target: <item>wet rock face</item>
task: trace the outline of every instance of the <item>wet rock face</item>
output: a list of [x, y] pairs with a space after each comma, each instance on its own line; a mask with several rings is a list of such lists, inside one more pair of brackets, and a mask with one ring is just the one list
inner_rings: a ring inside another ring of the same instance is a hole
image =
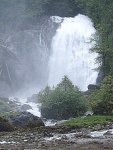
[[22, 89], [26, 89], [25, 90], [35, 87], [39, 88], [46, 85], [47, 80], [48, 76], [48, 62], [51, 51], [51, 45], [52, 37], [53, 37], [56, 30], [56, 28], [54, 24], [50, 18], [42, 18], [40, 22], [35, 26], [31, 27], [28, 29], [21, 30], [13, 32], [5, 37], [1, 45], [0, 46], [0, 89], [0, 96], [8, 96], [8, 97], [13, 95], [18, 91]]
[[94, 90], [99, 89], [99, 86], [93, 84], [89, 84], [88, 86], [88, 90]]
[[99, 87], [102, 83], [103, 77], [104, 79], [104, 75], [103, 71], [100, 71], [97, 78], [96, 83]]
[[22, 112], [16, 115], [6, 116], [4, 117], [10, 122], [16, 127], [21, 127], [28, 126], [32, 127], [33, 124], [33, 128], [35, 126], [40, 127], [41, 126], [45, 126], [42, 120], [40, 120], [42, 119], [38, 117], [31, 114], [32, 113], [26, 112]]
[[[1, 102], [1, 104], [2, 104], [1, 107], [2, 109], [0, 109], [0, 113], [3, 113], [4, 114], [4, 113], [17, 112], [17, 111], [22, 111], [22, 109], [21, 109], [21, 104], [17, 98], [13, 98], [13, 99], [7, 98], [7, 97], [0, 97], [0, 102]], [[8, 109], [5, 109], [5, 106], [6, 108], [8, 107]], [[2, 105], [3, 105], [3, 106]], [[4, 108], [4, 109], [3, 108]]]
[[31, 105], [25, 104], [21, 106], [21, 110], [24, 111], [26, 111], [33, 108], [30, 106]]
[[[46, 71], [47, 65], [46, 67], [48, 57], [48, 53], [46, 52], [47, 48], [47, 45], [44, 46], [39, 40], [42, 40], [40, 36], [41, 33], [38, 30], [34, 29], [36, 30], [31, 29], [33, 30], [21, 31], [17, 31], [19, 32], [15, 33], [8, 38], [4, 44], [4, 47], [1, 48], [4, 49], [4, 53], [1, 52], [0, 55], [2, 55], [3, 59], [0, 65], [1, 66], [0, 69], [1, 74], [0, 75], [0, 87], [3, 91], [4, 96], [11, 96], [8, 94], [12, 93], [12, 95], [19, 89], [29, 86], [34, 86], [36, 82], [37, 84], [37, 86], [41, 84], [41, 75], [43, 78], [47, 78], [44, 75], [43, 71], [44, 69], [46, 73]], [[42, 70], [41, 68], [45, 68]], [[2, 84], [2, 88], [1, 86]]]

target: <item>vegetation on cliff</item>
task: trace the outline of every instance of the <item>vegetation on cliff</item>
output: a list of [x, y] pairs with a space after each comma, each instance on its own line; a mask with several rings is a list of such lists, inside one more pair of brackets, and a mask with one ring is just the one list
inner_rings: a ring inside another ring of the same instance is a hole
[[[74, 87], [74, 86], [67, 76], [66, 77], [65, 75], [60, 84], [56, 85], [58, 86], [51, 89], [51, 88], [47, 86], [45, 89], [39, 92], [37, 98], [38, 98], [38, 102], [42, 103], [41, 109], [42, 117], [48, 118], [51, 119], [67, 119], [71, 117], [77, 117], [83, 115], [88, 109], [94, 111], [92, 112], [96, 115], [100, 114], [101, 115], [109, 115], [113, 114], [113, 79], [111, 75], [105, 77], [100, 88], [100, 89], [90, 91], [90, 93], [86, 96], [82, 93], [81, 93], [77, 87]], [[87, 101], [86, 99], [87, 96]]]
[[3, 114], [11, 111], [11, 107], [5, 102], [2, 100], [0, 100], [0, 114]]
[[97, 32], [96, 34], [92, 40], [96, 41], [94, 46], [91, 50], [98, 53], [99, 55], [97, 59], [97, 63], [99, 64], [99, 71], [103, 72], [103, 77], [104, 79], [100, 88], [100, 90], [94, 91], [89, 98], [91, 103], [90, 103], [93, 110], [95, 114], [113, 114], [113, 94], [112, 90], [113, 86], [113, 25], [112, 27], [113, 21], [112, 17], [113, 13], [113, 1], [111, 0], [93, 0], [89, 1], [83, 0], [77, 0], [79, 6], [85, 15], [89, 16], [93, 21], [95, 25]]
[[106, 115], [113, 114], [113, 77], [109, 75], [110, 76], [107, 76], [105, 77], [99, 90], [93, 92], [89, 97], [89, 101], [91, 105], [92, 109], [93, 110], [95, 114], [99, 114]]
[[[98, 58], [97, 62], [100, 63], [100, 66], [104, 73], [104, 76], [109, 75], [113, 75], [113, 25], [112, 27], [113, 21], [112, 17], [113, 13], [113, 1], [111, 0], [93, 0], [89, 1], [81, 0], [77, 0], [79, 4], [79, 5], [85, 14], [89, 16], [93, 21], [95, 25], [96, 30], [97, 28], [97, 32], [98, 36], [94, 39], [96, 40], [96, 44], [93, 50], [100, 54]], [[98, 37], [99, 35], [99, 39]]]
[[0, 31], [1, 33], [8, 32], [12, 30], [14, 30], [27, 29], [31, 27], [31, 25], [38, 24], [43, 17], [44, 16], [50, 16], [54, 15], [65, 16], [74, 16], [80, 13], [84, 14], [90, 17], [93, 21], [97, 30], [97, 34], [99, 35], [99, 39], [97, 38], [95, 39], [97, 42], [94, 48], [94, 51], [98, 52], [100, 55], [98, 59], [98, 63], [100, 63], [100, 64], [105, 76], [109, 74], [113, 75], [113, 66], [112, 68], [113, 60], [113, 48], [112, 50], [113, 44], [113, 25], [112, 27], [113, 21], [112, 17], [113, 13], [113, 1], [111, 0], [93, 0], [89, 1], [83, 0], [61, 0], [63, 1], [55, 0], [42, 0], [44, 1], [38, 0], [10, 0], [1, 0], [0, 3], [0, 21], [1, 19], [0, 26]]
[[15, 130], [15, 128], [13, 124], [8, 121], [9, 120], [2, 118], [4, 117], [0, 117], [0, 132], [3, 131], [11, 131]]

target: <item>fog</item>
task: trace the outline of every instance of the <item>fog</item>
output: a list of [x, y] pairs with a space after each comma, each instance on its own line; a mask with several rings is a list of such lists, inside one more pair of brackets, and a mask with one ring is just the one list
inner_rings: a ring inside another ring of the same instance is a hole
[[[88, 80], [89, 76], [87, 76], [81, 80], [82, 76], [81, 75], [86, 74], [88, 66], [89, 68], [89, 72], [93, 69], [93, 65], [95, 57], [95, 55], [93, 59], [91, 55], [92, 63], [88, 62], [86, 66], [85, 65], [86, 70], [79, 67], [79, 62], [76, 69], [76, 66], [71, 72], [73, 66], [70, 62], [73, 61], [73, 64], [76, 64], [77, 59], [75, 59], [71, 54], [72, 49], [79, 49], [76, 44], [75, 46], [65, 41], [63, 42], [64, 47], [67, 45], [69, 47], [63, 49], [63, 47], [60, 47], [60, 43], [57, 42], [57, 45], [55, 45], [53, 45], [53, 41], [56, 37], [57, 29], [60, 29], [61, 24], [63, 20], [62, 17], [61, 22], [57, 22], [53, 21], [52, 17], [43, 14], [44, 11], [42, 6], [47, 2], [36, 1], [34, 2], [23, 0], [24, 1], [18, 0], [10, 0], [12, 1], [5, 0], [1, 0], [0, 11], [0, 43], [0, 96], [5, 97], [3, 96], [10, 97], [8, 96], [26, 97], [38, 92], [39, 90], [43, 88], [47, 85], [54, 85], [54, 80], [56, 85], [65, 74], [68, 75], [73, 80], [74, 84], [79, 86], [75, 81], [79, 82], [83, 82], [80, 85], [84, 84], [83, 80]], [[83, 40], [79, 40], [79, 34], [78, 39], [73, 37], [73, 33], [78, 34], [75, 28], [74, 32], [70, 30], [70, 33], [66, 34], [69, 35], [70, 39], [73, 39], [73, 42], [77, 40], [83, 44]], [[63, 61], [67, 60], [69, 54], [74, 59], [67, 61], [61, 69], [59, 69]], [[64, 59], [57, 58], [58, 55], [55, 55], [54, 50], [57, 51], [57, 46], [59, 51], [60, 48], [60, 52], [56, 52]], [[80, 77], [73, 76], [75, 71], [76, 73], [78, 68], [80, 68], [78, 76], [80, 75]], [[59, 61], [56, 67], [56, 63], [52, 63], [51, 57]], [[57, 79], [58, 75], [55, 71], [56, 69], [60, 71], [60, 79]], [[64, 37], [60, 37], [61, 41], [65, 39], [66, 36], [64, 32], [62, 35]], [[91, 74], [94, 78], [94, 82], [97, 77], [97, 72], [94, 76]], [[89, 47], [83, 45], [82, 48], [86, 47], [88, 54]], [[79, 59], [81, 62], [82, 58], [82, 53]], [[72, 28], [73, 24], [70, 23], [70, 29]], [[68, 67], [68, 72], [63, 71]], [[91, 29], [93, 26], [91, 23]], [[81, 37], [85, 39], [85, 36]], [[66, 51], [63, 54], [62, 51]], [[72, 32], [72, 37], [70, 36]], [[64, 54], [67, 53], [67, 56]], [[85, 88], [86, 90], [87, 84]], [[82, 89], [84, 88], [79, 87]], [[81, 21], [82, 23], [82, 18]], [[78, 51], [77, 54], [78, 56]]]
[[54, 27], [51, 27], [51, 20], [49, 20], [49, 17], [43, 17], [40, 23], [38, 18], [34, 21], [32, 18], [29, 22], [30, 15], [28, 11], [27, 13], [27, 7], [29, 6], [26, 6], [25, 1], [19, 1], [15, 0], [10, 2], [6, 1], [1, 2], [1, 7], [0, 5], [1, 11], [0, 15], [1, 20], [0, 35], [1, 33], [0, 50], [0, 96], [9, 96], [28, 95], [28, 96], [31, 94], [46, 86], [47, 85], [48, 71], [48, 62], [51, 49], [51, 40], [53, 35], [55, 31], [50, 32], [50, 30]]

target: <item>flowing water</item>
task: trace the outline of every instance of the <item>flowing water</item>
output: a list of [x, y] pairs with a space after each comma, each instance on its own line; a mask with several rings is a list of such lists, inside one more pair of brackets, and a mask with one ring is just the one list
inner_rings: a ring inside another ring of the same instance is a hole
[[33, 102], [27, 102], [27, 99], [25, 98], [19, 98], [20, 101], [22, 105], [25, 104], [29, 105], [29, 107], [30, 105], [32, 109], [27, 110], [27, 111], [36, 116], [41, 117], [40, 108], [41, 104], [37, 104]]
[[55, 17], [51, 18], [57, 23], [61, 22], [61, 24], [57, 30], [55, 35], [53, 38], [51, 47], [52, 49], [52, 53], [49, 62], [49, 79], [48, 83], [52, 88], [52, 86], [56, 86], [61, 80], [64, 75], [66, 75], [70, 78], [74, 85], [78, 86], [82, 91], [86, 91], [89, 84], [95, 84], [98, 73], [99, 72], [94, 71], [94, 70], [97, 66], [95, 63], [95, 58], [97, 57], [97, 53], [91, 53], [90, 50], [94, 43], [90, 43], [92, 35], [94, 35], [96, 31], [91, 21], [87, 16], [81, 15], [80, 14], [72, 18], [65, 18]]
[[[98, 72], [94, 71], [94, 70], [97, 66], [95, 63], [95, 59], [98, 55], [95, 53], [91, 53], [89, 49], [93, 46], [94, 42], [90, 42], [91, 37], [95, 34], [96, 31], [91, 21], [87, 16], [81, 15], [80, 14], [72, 18], [51, 17], [52, 21], [59, 25], [59, 26], [52, 40], [51, 47], [51, 53], [50, 57], [48, 51], [45, 52], [43, 46], [38, 48], [38, 46], [34, 47], [35, 51], [37, 50], [37, 54], [32, 49], [32, 43], [31, 45], [30, 54], [34, 54], [28, 57], [33, 58], [35, 66], [34, 64], [30, 65], [33, 66], [34, 70], [38, 70], [36, 72], [32, 70], [30, 66], [30, 68], [28, 72], [27, 87], [29, 82], [29, 80], [28, 80], [30, 77], [31, 81], [35, 81], [38, 85], [38, 81], [34, 79], [38, 77], [38, 80], [47, 80], [47, 76], [48, 76], [48, 85], [52, 86], [56, 86], [61, 80], [64, 75], [66, 75], [72, 80], [73, 84], [77, 86], [83, 91], [87, 90], [88, 83], [89, 84], [95, 84], [97, 78]], [[22, 105], [25, 104], [31, 105], [32, 109], [28, 111], [32, 113], [35, 115], [40, 117], [41, 116], [40, 109], [40, 103], [39, 105], [30, 102], [28, 103], [26, 97], [25, 99], [21, 98], [19, 98]], [[32, 86], [31, 91], [26, 90], [26, 93], [24, 92], [25, 97], [32, 93], [33, 94], [38, 92], [39, 88], [36, 92]], [[41, 45], [42, 38], [40, 34], [39, 33], [39, 42]], [[29, 64], [25, 66], [26, 62], [24, 65], [22, 64], [25, 68], [29, 67]], [[18, 94], [17, 97], [22, 97], [22, 94]], [[43, 52], [43, 56], [42, 58], [40, 54], [39, 56], [39, 50], [42, 55]], [[45, 58], [45, 60], [45, 64], [41, 65]], [[50, 121], [49, 120], [47, 124], [51, 124], [51, 119]], [[36, 42], [36, 37], [38, 37], [37, 35], [34, 39], [35, 39], [35, 44]], [[47, 55], [49, 58], [49, 64], [48, 62]], [[30, 72], [30, 71], [34, 72], [31, 74]], [[49, 72], [48, 70], [48, 65], [49, 66]], [[43, 82], [42, 81], [39, 83], [41, 84]], [[27, 47], [26, 49], [26, 54], [27, 52]], [[39, 65], [37, 68], [37, 64]], [[24, 73], [25, 79], [26, 77]], [[36, 55], [34, 58], [35, 53]], [[31, 75], [35, 74], [34, 76]]]

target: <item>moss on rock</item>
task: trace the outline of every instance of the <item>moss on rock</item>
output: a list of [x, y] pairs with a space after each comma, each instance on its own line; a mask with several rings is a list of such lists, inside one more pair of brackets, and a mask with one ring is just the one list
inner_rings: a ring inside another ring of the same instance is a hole
[[2, 117], [0, 117], [0, 132], [9, 131], [13, 131], [15, 128], [13, 124], [11, 123], [6, 119]]

